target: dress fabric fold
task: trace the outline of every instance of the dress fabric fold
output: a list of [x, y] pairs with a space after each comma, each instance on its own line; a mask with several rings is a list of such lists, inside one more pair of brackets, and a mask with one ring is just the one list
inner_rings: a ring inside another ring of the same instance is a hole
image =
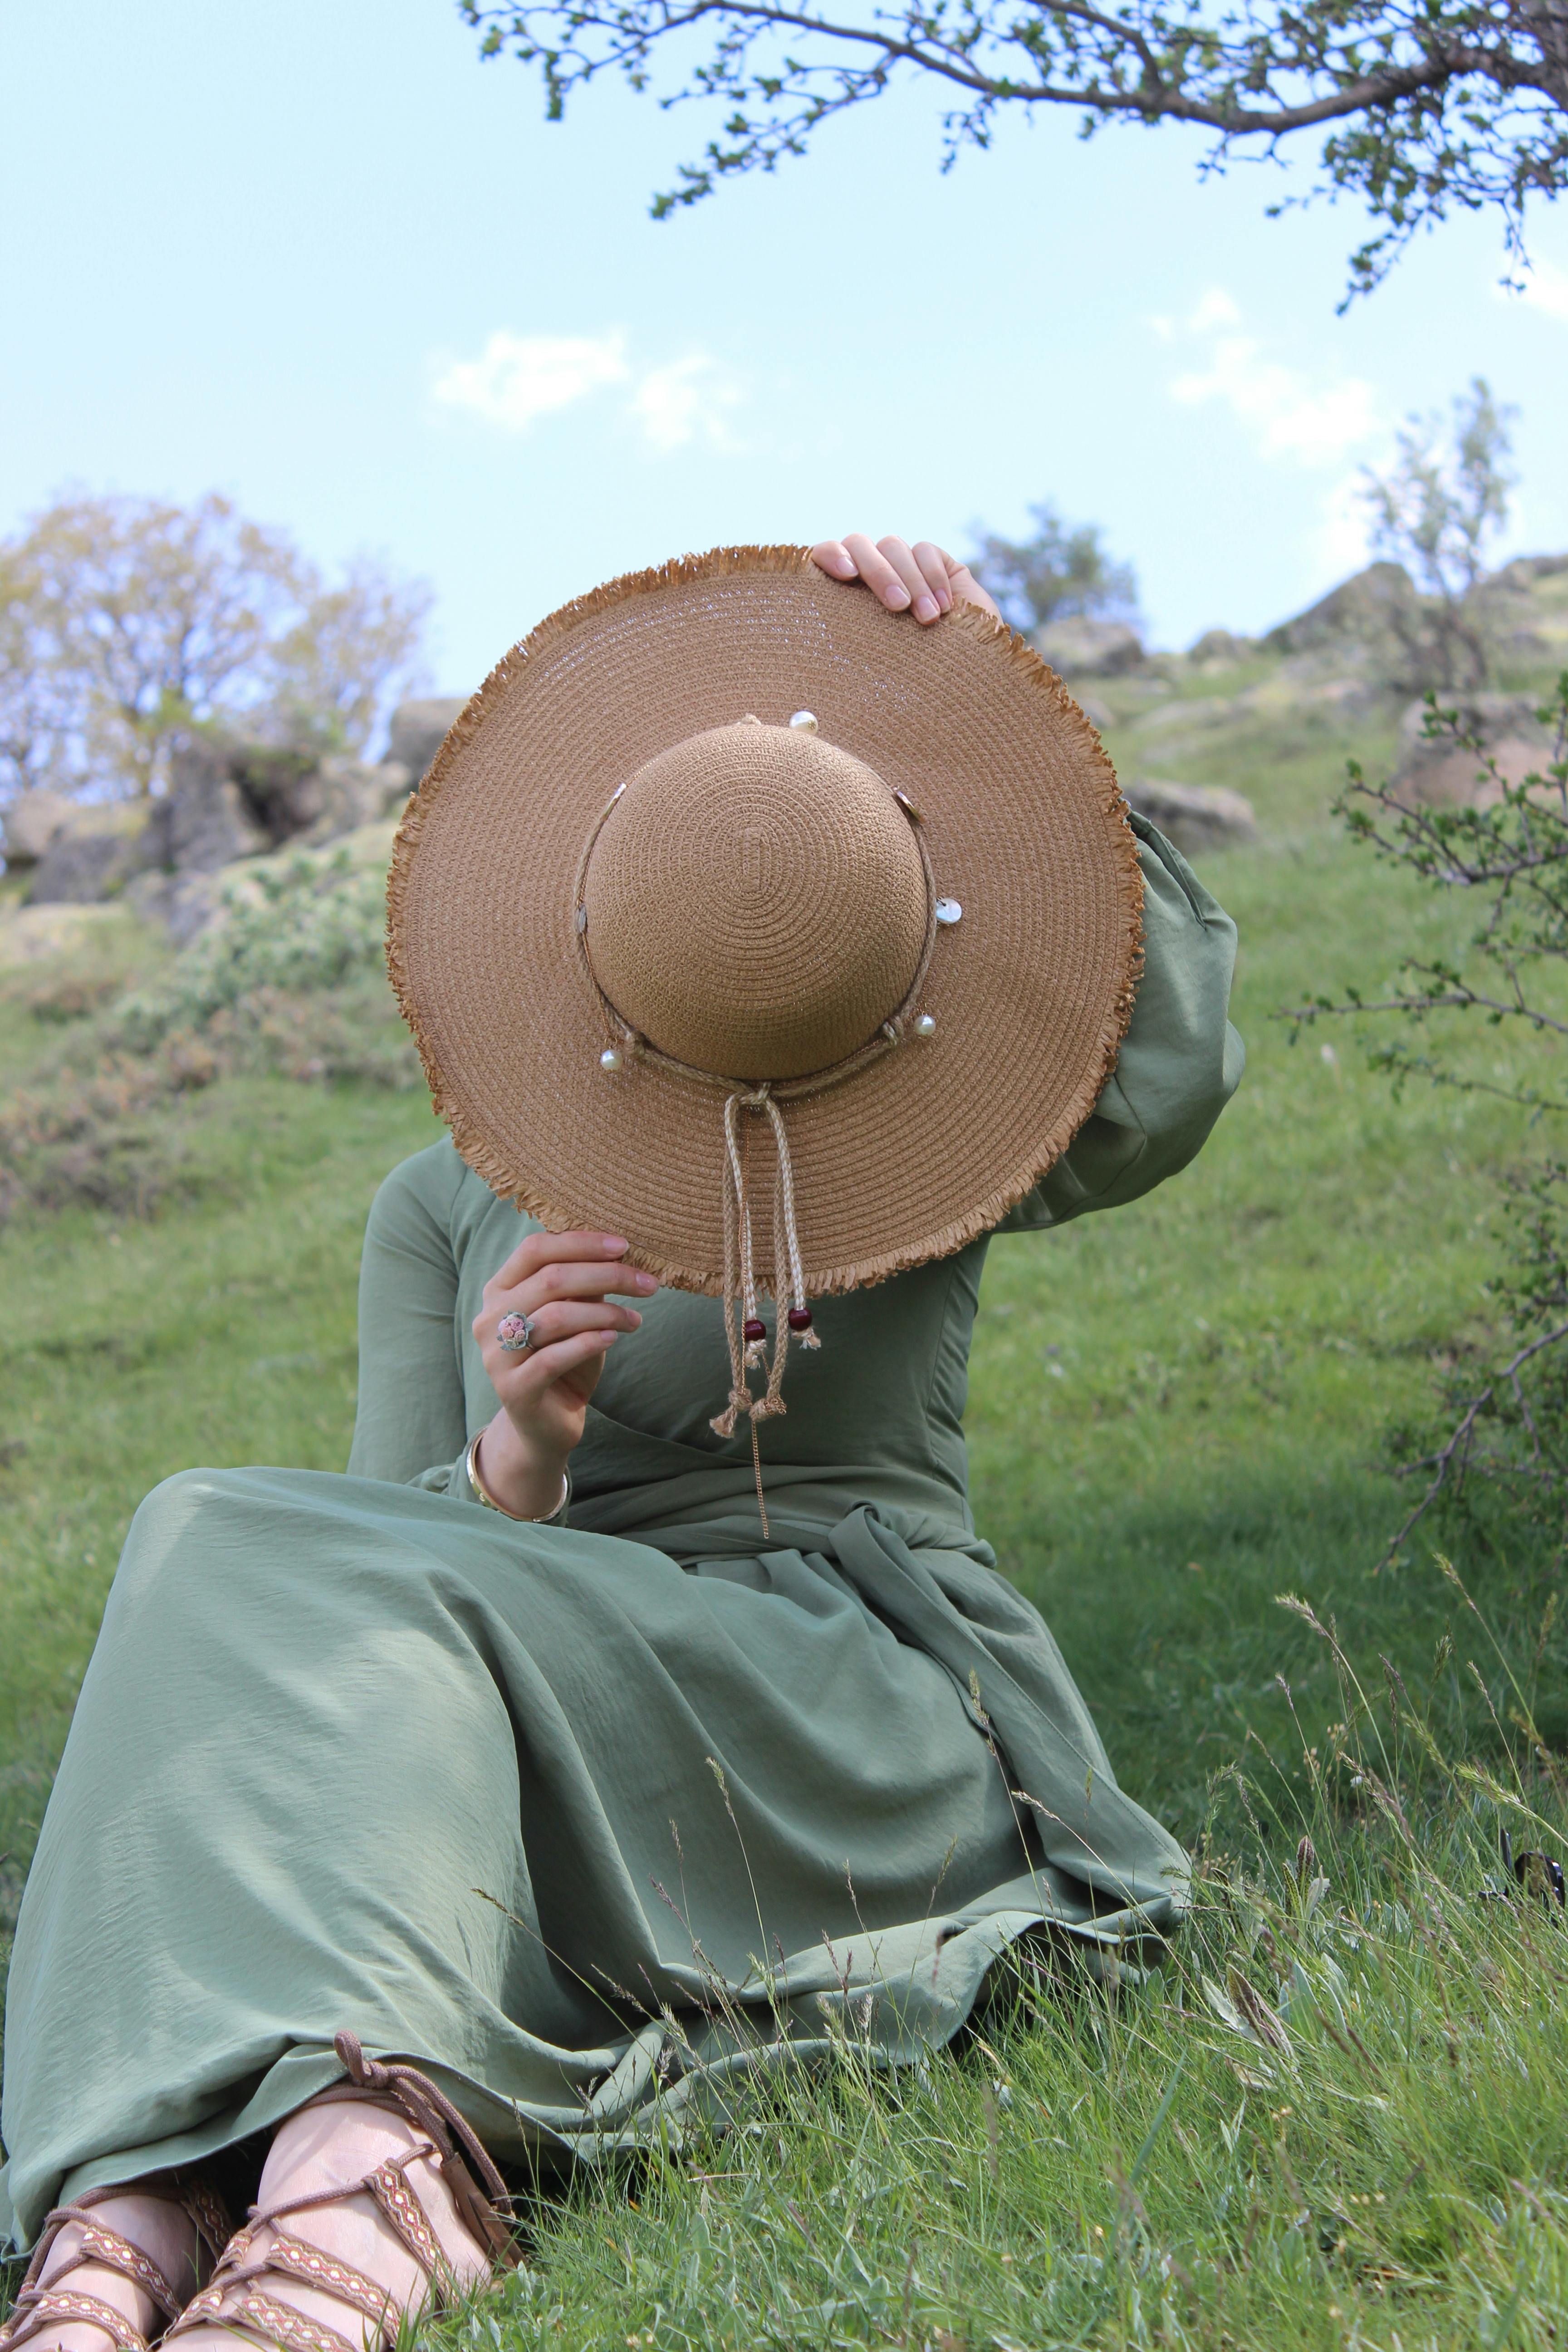
[[[26, 2246], [59, 2198], [215, 2153], [273, 2125], [339, 2074], [334, 2033], [431, 2071], [503, 2165], [595, 2159], [723, 2106], [735, 2076], [854, 2043], [892, 2063], [956, 2032], [1008, 1945], [1045, 1928], [1091, 1953], [1143, 1948], [1180, 1923], [1187, 1867], [1176, 1841], [1122, 1790], [1051, 1633], [976, 1536], [964, 1489], [965, 1369], [985, 1244], [818, 1307], [822, 1351], [792, 1363], [788, 1414], [761, 1433], [770, 1532], [761, 1533], [747, 1432], [721, 1442], [708, 1425], [727, 1378], [718, 1302], [664, 1292], [609, 1359], [574, 1467], [569, 1525], [521, 1526], [479, 1506], [463, 1470], [466, 1442], [497, 1410], [470, 1328], [483, 1286], [529, 1227], [440, 1143], [393, 1172], [374, 1205], [362, 1269], [360, 1416], [348, 1475], [250, 1468], [181, 1472], [152, 1493], [132, 1522], [46, 1817], [22, 1906], [7, 1998], [2, 2205], [13, 2244]], [[1225, 1015], [1235, 932], [1166, 845], [1144, 841], [1147, 972], [1105, 1112], [1009, 1224], [1044, 1226], [1148, 1190], [1196, 1150], [1240, 1073]]]

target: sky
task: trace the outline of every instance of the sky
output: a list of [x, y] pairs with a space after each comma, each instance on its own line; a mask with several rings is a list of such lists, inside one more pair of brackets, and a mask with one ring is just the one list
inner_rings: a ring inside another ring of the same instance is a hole
[[533, 75], [510, 58], [483, 65], [450, 0], [75, 0], [68, 10], [0, 2], [0, 535], [68, 488], [187, 499], [220, 488], [331, 569], [365, 549], [435, 589], [427, 682], [464, 692], [545, 612], [612, 574], [711, 544], [894, 530], [967, 550], [976, 524], [1016, 536], [1037, 500], [1102, 528], [1111, 552], [1134, 565], [1153, 643], [1183, 646], [1211, 625], [1255, 632], [1300, 608], [1365, 559], [1359, 469], [1387, 461], [1402, 419], [1447, 405], [1478, 372], [1517, 410], [1518, 496], [1502, 553], [1568, 548], [1568, 211], [1536, 216], [1526, 293], [1507, 293], [1495, 225], [1467, 217], [1418, 242], [1383, 289], [1336, 316], [1362, 216], [1349, 205], [1265, 216], [1266, 205], [1306, 183], [1252, 163], [1202, 180], [1202, 144], [1183, 131], [1115, 131], [1084, 145], [1067, 118], [1012, 123], [943, 176], [935, 100], [912, 87], [831, 126], [809, 156], [656, 225], [647, 200], [710, 135], [710, 121], [605, 86], [547, 125]]

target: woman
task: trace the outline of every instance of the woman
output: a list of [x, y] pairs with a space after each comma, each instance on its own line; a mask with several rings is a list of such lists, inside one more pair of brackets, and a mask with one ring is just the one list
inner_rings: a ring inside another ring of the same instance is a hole
[[[348, 1475], [194, 1471], [159, 1487], [133, 1523], [51, 1801], [21, 1914], [9, 1994], [4, 2126], [14, 2242], [38, 2246], [9, 2339], [64, 2352], [142, 2352], [152, 2332], [344, 2352], [506, 2255], [504, 2165], [597, 2156], [722, 2103], [736, 2073], [857, 2038], [891, 2062], [954, 2032], [1008, 1941], [1047, 1925], [1088, 1958], [1169, 1930], [1184, 1901], [1181, 1850], [1121, 1791], [1051, 1637], [976, 1538], [964, 1494], [964, 1370], [986, 1240], [1134, 1199], [1193, 1157], [1239, 1077], [1240, 1046], [1226, 1020], [1235, 929], [1153, 828], [1126, 820], [1096, 738], [963, 568], [931, 544], [851, 537], [811, 551], [730, 551], [599, 591], [518, 648], [459, 724], [405, 823], [393, 879], [392, 968], [454, 1135], [395, 1171], [373, 1207], [362, 1270], [360, 1409]], [[214, 2186], [264, 2147], [257, 2208], [199, 2294], [227, 2233]], [[786, 712], [794, 678], [816, 679], [825, 717]], [[567, 1209], [624, 1201], [629, 1237]]]

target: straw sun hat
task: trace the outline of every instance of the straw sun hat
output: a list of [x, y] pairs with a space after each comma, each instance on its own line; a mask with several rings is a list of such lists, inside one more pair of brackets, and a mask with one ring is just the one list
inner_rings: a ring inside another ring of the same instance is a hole
[[[816, 569], [802, 548], [728, 548], [614, 581], [554, 614], [507, 656], [454, 725], [400, 825], [388, 889], [390, 971], [438, 1108], [463, 1157], [491, 1188], [552, 1227], [609, 1229], [629, 1237], [631, 1262], [678, 1286], [725, 1297], [733, 1377], [728, 1414], [777, 1411], [788, 1333], [813, 1346], [808, 1302], [952, 1252], [996, 1223], [1064, 1151], [1114, 1067], [1140, 966], [1142, 887], [1133, 840], [1111, 766], [1079, 708], [1025, 642], [979, 608], [962, 604], [929, 631]], [[776, 1299], [778, 1333], [764, 1393], [748, 1394], [746, 1367], [766, 1363], [760, 1292]]]

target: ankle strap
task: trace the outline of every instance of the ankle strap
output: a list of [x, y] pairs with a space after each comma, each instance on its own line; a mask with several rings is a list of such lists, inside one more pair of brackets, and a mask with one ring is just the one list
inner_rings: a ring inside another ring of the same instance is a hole
[[506, 2217], [511, 2213], [511, 2200], [504, 2180], [472, 2128], [435, 2082], [410, 2064], [367, 2059], [356, 2036], [345, 2030], [336, 2034], [333, 2046], [348, 2074], [348, 2084], [331, 2087], [313, 2105], [367, 2095], [393, 2106], [430, 2137], [439, 2155], [439, 2168], [469, 2230], [495, 2259], [513, 2263], [517, 2259]]

